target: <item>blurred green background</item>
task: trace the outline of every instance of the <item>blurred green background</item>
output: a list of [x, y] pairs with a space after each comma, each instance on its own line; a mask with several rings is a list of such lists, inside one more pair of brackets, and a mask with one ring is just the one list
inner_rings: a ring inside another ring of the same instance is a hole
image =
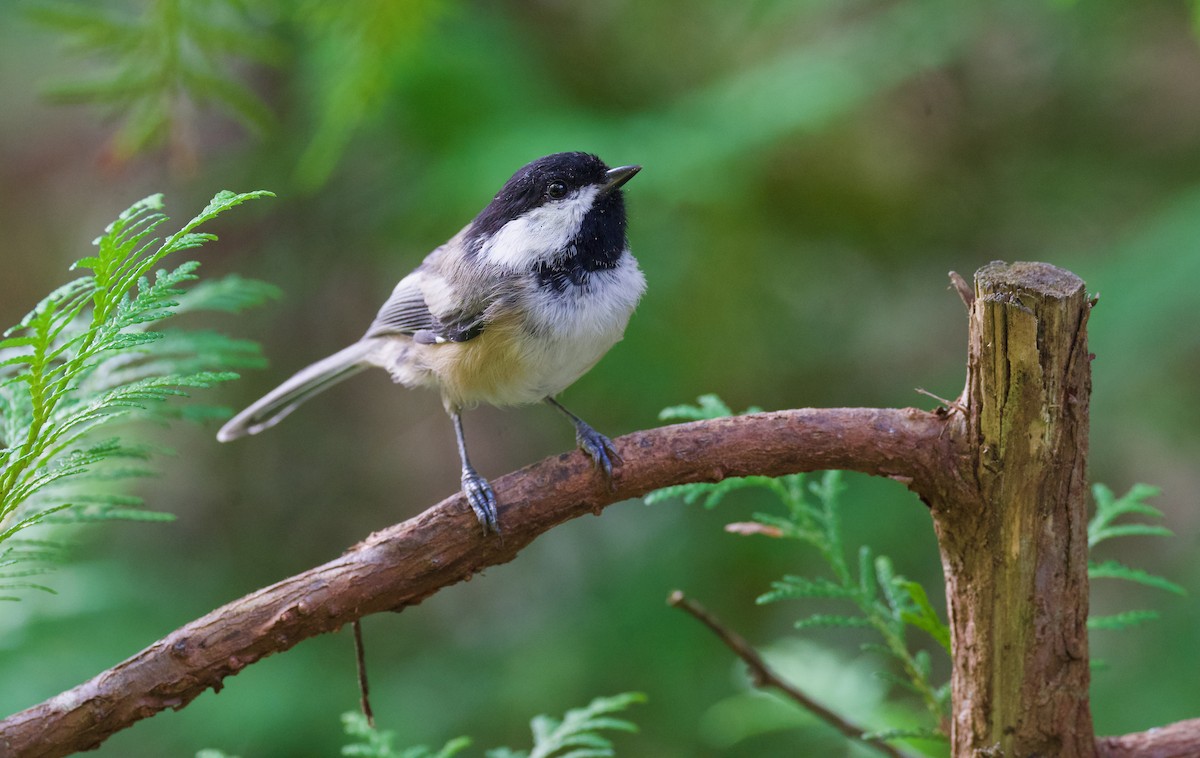
[[[261, 342], [272, 365], [215, 391], [230, 408], [241, 408], [298, 368], [357, 339], [397, 280], [473, 216], [517, 167], [550, 151], [583, 150], [646, 168], [627, 188], [631, 241], [650, 286], [624, 340], [562, 399], [610, 436], [655, 425], [658, 410], [715, 391], [734, 407], [933, 406], [915, 387], [952, 398], [963, 386], [967, 320], [945, 272], [970, 273], [992, 259], [1047, 261], [1077, 272], [1101, 298], [1090, 324], [1094, 365], [1091, 477], [1122, 492], [1138, 480], [1158, 485], [1172, 540], [1132, 539], [1106, 554], [1188, 586], [1191, 598], [1103, 583], [1092, 590], [1096, 613], [1156, 607], [1164, 619], [1135, 631], [1093, 633], [1093, 709], [1100, 734], [1122, 733], [1200, 715], [1198, 522], [1200, 391], [1200, 58], [1191, 2], [1013, 2], [770, 0], [616, 0], [474, 3], [457, 0], [238, 3], [116, 0], [88, 6], [146, 25], [143, 44], [89, 51], [60, 5], [0, 3], [0, 324], [12, 324], [57, 284], [105, 224], [135, 200], [161, 190], [176, 222], [192, 217], [217, 189], [271, 189], [280, 196], [232, 212], [213, 227], [222, 240], [199, 254], [207, 274], [235, 271], [280, 285], [281, 302], [214, 326]], [[777, 658], [803, 687], [873, 725], [886, 691], [856, 633], [794, 633], [791, 623], [812, 608], [753, 603], [773, 578], [818, 566], [787, 544], [725, 534], [721, 527], [766, 506], [744, 495], [709, 513], [693, 506], [626, 503], [552, 531], [519, 557], [402, 613], [364, 621], [376, 715], [404, 746], [471, 734], [477, 747], [529, 745], [527, 720], [626, 689], [647, 692], [650, 702], [631, 713], [642, 734], [617, 738], [621, 755], [768, 756], [862, 754], [794, 710], [749, 693], [732, 656], [693, 621], [663, 603], [669, 591], [682, 588]], [[402, 391], [377, 371], [334, 389], [263, 436], [219, 446], [213, 428], [179, 427], [161, 435], [179, 452], [142, 491], [151, 507], [178, 515], [175, 524], [110, 524], [75, 532], [77, 561], [48, 578], [60, 594], [4, 604], [0, 625], [0, 710], [12, 713], [79, 683], [219, 604], [331, 558], [373, 530], [408, 517], [456, 490], [459, 475], [451, 429], [434, 394]], [[337, 715], [357, 705], [351, 636], [346, 632], [313, 640], [249, 668], [179, 713], [164, 713], [110, 739], [96, 755], [188, 755], [208, 746], [246, 757], [334, 755], [343, 741]], [[870, 543], [938, 595], [941, 569], [925, 508], [899, 485], [851, 475], [846, 527], [850, 544]], [[548, 407], [472, 411], [465, 420], [476, 467], [493, 477], [572, 446], [571, 429]], [[171, 54], [207, 65], [211, 79], [172, 80]], [[157, 49], [174, 13], [196, 25]]]

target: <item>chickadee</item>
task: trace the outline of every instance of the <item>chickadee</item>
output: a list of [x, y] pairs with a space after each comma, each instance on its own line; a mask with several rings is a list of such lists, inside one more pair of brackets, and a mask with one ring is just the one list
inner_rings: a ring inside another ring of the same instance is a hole
[[494, 489], [469, 463], [460, 412], [481, 403], [503, 406], [545, 401], [567, 416], [575, 427], [577, 444], [610, 479], [614, 460], [620, 460], [611, 441], [561, 405], [554, 397], [590, 369], [621, 337], [645, 287], [644, 277], [628, 248], [622, 186], [642, 168], [636, 165], [609, 169], [597, 156], [584, 153], [560, 153], [538, 159], [517, 171], [472, 222], [432, 253], [397, 285], [362, 338], [350, 346], [303, 369], [225, 424], [216, 437], [222, 442], [257, 433], [277, 423], [312, 396], [369, 366], [386, 369], [397, 383], [438, 389], [454, 426], [462, 468], [462, 490], [486, 533], [499, 531]]

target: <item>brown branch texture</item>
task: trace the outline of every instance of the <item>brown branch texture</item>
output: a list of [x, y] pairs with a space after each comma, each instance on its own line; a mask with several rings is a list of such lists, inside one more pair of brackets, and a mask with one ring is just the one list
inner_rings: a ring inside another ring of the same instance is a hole
[[635, 433], [615, 440], [624, 461], [610, 489], [582, 454], [574, 452], [551, 458], [494, 481], [504, 538], [484, 537], [463, 497], [457, 494], [404, 523], [379, 531], [334, 560], [260, 590], [197, 619], [88, 682], [0, 722], [0, 757], [59, 756], [96, 746], [113, 733], [166, 708], [180, 709], [208, 688], [219, 690], [225, 678], [268, 655], [286, 650], [308, 637], [333, 631], [367, 614], [403, 609], [490, 566], [510, 561], [538, 535], [565, 521], [669, 485], [751, 475], [775, 476], [802, 471], [842, 468], [918, 482], [926, 480], [935, 463], [945, 421], [940, 415], [913, 409], [828, 409], [783, 411], [684, 424]]

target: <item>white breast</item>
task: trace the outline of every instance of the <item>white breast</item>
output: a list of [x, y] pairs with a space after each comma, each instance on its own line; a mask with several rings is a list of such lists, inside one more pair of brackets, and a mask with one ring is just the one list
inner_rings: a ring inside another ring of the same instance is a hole
[[542, 292], [529, 302], [528, 321], [531, 336], [526, 358], [528, 377], [521, 402], [536, 402], [559, 393], [585, 373], [620, 339], [645, 288], [645, 279], [634, 258], [626, 251], [615, 268], [592, 272], [587, 287], [569, 288], [563, 294]]

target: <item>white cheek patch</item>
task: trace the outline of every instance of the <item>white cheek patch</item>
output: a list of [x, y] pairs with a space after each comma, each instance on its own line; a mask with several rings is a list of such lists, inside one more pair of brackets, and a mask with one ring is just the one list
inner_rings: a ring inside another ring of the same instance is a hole
[[592, 206], [599, 187], [592, 185], [581, 189], [572, 195], [537, 208], [506, 224], [480, 249], [480, 254], [487, 262], [510, 269], [523, 270], [536, 261], [555, 257], [571, 243], [578, 234], [585, 216]]

